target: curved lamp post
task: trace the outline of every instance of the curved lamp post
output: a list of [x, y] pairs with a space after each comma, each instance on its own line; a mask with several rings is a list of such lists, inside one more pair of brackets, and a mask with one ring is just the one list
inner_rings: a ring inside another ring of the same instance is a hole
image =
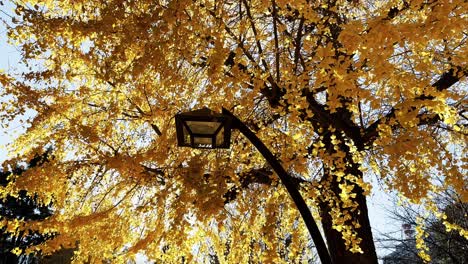
[[280, 163], [258, 137], [240, 120], [229, 111], [223, 108], [222, 114], [218, 114], [207, 108], [192, 111], [175, 115], [178, 146], [186, 146], [194, 148], [206, 148], [210, 149], [219, 148], [230, 148], [230, 141], [231, 129], [238, 129], [252, 143], [268, 162], [278, 176], [296, 205], [307, 227], [316, 247], [320, 259], [323, 264], [331, 264], [332, 262], [324, 241], [309, 209], [305, 201], [287, 173]]

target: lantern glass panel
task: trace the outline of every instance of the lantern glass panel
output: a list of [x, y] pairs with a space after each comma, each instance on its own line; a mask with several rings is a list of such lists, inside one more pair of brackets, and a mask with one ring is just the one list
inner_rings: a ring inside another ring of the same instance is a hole
[[213, 135], [214, 135], [217, 130], [221, 124], [220, 122], [212, 121], [186, 121], [187, 126], [188, 126], [192, 133], [196, 134]]
[[202, 137], [196, 137], [198, 136], [194, 137], [194, 143], [197, 147], [204, 148], [212, 148], [213, 146], [212, 138]]

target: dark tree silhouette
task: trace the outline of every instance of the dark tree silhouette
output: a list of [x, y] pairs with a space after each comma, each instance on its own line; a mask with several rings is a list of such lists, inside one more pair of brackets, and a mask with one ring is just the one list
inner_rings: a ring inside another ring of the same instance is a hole
[[[39, 203], [36, 195], [28, 193], [22, 189], [17, 197], [9, 195], [4, 199], [0, 199], [0, 218], [9, 220], [13, 219], [32, 220], [39, 220], [47, 218], [52, 214], [51, 205], [44, 205]], [[0, 264], [23, 263], [36, 263], [38, 259], [31, 255], [26, 255], [23, 253], [18, 256], [10, 251], [18, 247], [23, 252], [27, 247], [39, 244], [50, 238], [51, 235], [46, 235], [30, 230], [26, 232], [22, 231], [15, 235], [7, 231], [3, 226], [0, 230]], [[50, 159], [50, 150], [47, 150], [46, 152], [33, 158], [26, 167], [19, 166], [9, 171], [0, 171], [0, 186], [3, 187], [7, 186], [9, 182], [15, 179], [9, 176], [15, 175], [21, 177], [24, 172], [30, 168], [39, 166]]]
[[[441, 220], [433, 216], [424, 217], [425, 232], [429, 235], [424, 240], [429, 249], [428, 253], [431, 258], [431, 263], [458, 264], [464, 264], [468, 263], [468, 240], [464, 237], [456, 230], [447, 229], [443, 222], [444, 221], [463, 227], [464, 229], [468, 228], [468, 203], [464, 202], [456, 193], [449, 190], [439, 195], [436, 200], [439, 208], [446, 214], [446, 220]], [[383, 258], [384, 263], [424, 263], [418, 256], [418, 250], [415, 245], [415, 240], [412, 229], [417, 223], [416, 218], [424, 216], [418, 209], [405, 206], [397, 210], [390, 212], [393, 219], [402, 223], [407, 228], [403, 230], [404, 234], [400, 240], [390, 235], [384, 235], [384, 240], [395, 248], [395, 251]]]

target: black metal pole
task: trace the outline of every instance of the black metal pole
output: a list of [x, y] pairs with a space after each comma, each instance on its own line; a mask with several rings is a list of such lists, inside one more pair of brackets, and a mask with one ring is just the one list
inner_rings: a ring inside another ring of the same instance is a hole
[[232, 127], [238, 129], [257, 149], [267, 161], [276, 173], [292, 198], [298, 209], [307, 227], [315, 245], [320, 259], [323, 264], [331, 264], [332, 262], [324, 241], [313, 217], [305, 201], [287, 173], [280, 163], [267, 147], [263, 143], [246, 125], [229, 111], [223, 108], [223, 114], [232, 117]]

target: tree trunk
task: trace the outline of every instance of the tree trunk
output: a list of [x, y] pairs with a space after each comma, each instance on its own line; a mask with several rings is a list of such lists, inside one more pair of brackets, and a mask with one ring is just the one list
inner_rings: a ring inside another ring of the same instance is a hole
[[[370, 224], [368, 214], [368, 210], [366, 202], [366, 198], [361, 187], [356, 185], [355, 186], [352, 192], [357, 194], [355, 200], [358, 204], [358, 210], [352, 213], [352, 220], [356, 221], [360, 224], [360, 228], [357, 228], [358, 237], [362, 239], [360, 246], [364, 253], [353, 253], [347, 250], [341, 233], [331, 227], [333, 226], [331, 215], [331, 209], [327, 201], [322, 201], [320, 205], [322, 224], [331, 258], [333, 263], [338, 264], [346, 263], [347, 264], [365, 264], [370, 263], [374, 264], [378, 263]], [[339, 197], [340, 189], [336, 180], [336, 176], [332, 175], [329, 170], [325, 170], [324, 180], [331, 180], [331, 187], [336, 196]], [[351, 173], [356, 176], [362, 177], [362, 172], [358, 170], [357, 164], [353, 164], [347, 173]]]
[[[340, 197], [341, 190], [338, 184], [355, 185], [351, 192], [357, 194], [353, 199], [358, 205], [356, 210], [349, 212], [352, 219], [345, 222], [348, 223], [355, 222], [359, 223], [360, 227], [355, 229], [357, 233], [358, 237], [362, 239], [359, 245], [363, 253], [353, 253], [347, 249], [341, 233], [333, 228], [332, 217], [332, 209], [326, 197], [319, 204], [322, 221], [322, 225], [325, 235], [331, 259], [334, 264], [377, 264], [378, 262], [371, 228], [369, 220], [367, 204], [363, 189], [355, 183], [348, 180], [344, 177], [337, 177], [333, 171], [339, 169], [344, 171], [345, 175], [352, 175], [359, 179], [363, 179], [363, 174], [359, 169], [359, 164], [354, 161], [349, 146], [345, 144], [344, 138], [338, 134], [334, 134], [339, 141], [337, 145], [333, 144], [331, 139], [332, 133], [328, 133], [324, 135], [324, 143], [328, 153], [332, 157], [339, 152], [345, 153], [344, 157], [336, 159], [332, 164], [324, 164], [324, 174], [322, 180], [324, 186], [327, 183], [332, 192], [334, 197]], [[351, 208], [343, 208], [340, 201], [339, 208], [342, 213]], [[355, 141], [359, 150], [363, 148], [360, 143]], [[332, 166], [334, 170], [330, 169], [330, 165]]]

